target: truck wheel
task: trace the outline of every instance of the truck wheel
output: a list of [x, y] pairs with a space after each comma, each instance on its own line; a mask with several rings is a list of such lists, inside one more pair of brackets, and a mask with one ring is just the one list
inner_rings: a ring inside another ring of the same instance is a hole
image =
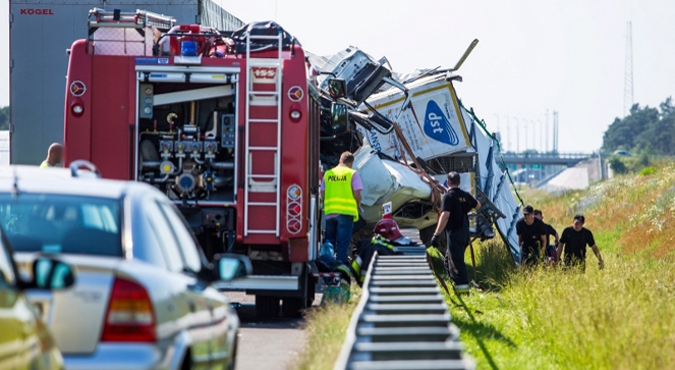
[[277, 297], [275, 297], [256, 295], [255, 300], [255, 308], [257, 317], [262, 318], [274, 318], [278, 317], [279, 313], [280, 305], [280, 299]]
[[315, 278], [311, 277], [308, 279], [308, 283], [307, 302], [306, 307], [311, 307], [313, 304], [315, 297], [315, 292], [317, 281]]
[[285, 318], [302, 318], [302, 312], [307, 306], [308, 297], [289, 297], [287, 298], [283, 298], [282, 312]]

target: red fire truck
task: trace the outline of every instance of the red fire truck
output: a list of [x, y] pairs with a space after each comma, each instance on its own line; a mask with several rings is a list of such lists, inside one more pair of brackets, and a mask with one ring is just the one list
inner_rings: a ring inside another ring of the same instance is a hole
[[209, 258], [220, 251], [247, 254], [253, 262], [253, 275], [222, 288], [244, 290], [256, 296], [256, 310], [260, 317], [276, 316], [283, 300], [282, 312], [287, 316], [295, 316], [314, 299], [314, 283], [311, 273], [320, 236], [318, 183], [321, 175], [319, 162], [320, 106], [310, 95], [307, 75], [308, 67], [302, 47], [294, 38], [273, 22], [252, 24], [233, 32], [224, 32], [196, 24], [176, 25], [174, 18], [144, 11], [128, 12], [93, 9], [89, 16], [89, 38], [75, 41], [70, 49], [65, 104], [65, 164], [78, 159], [86, 159], [96, 164], [106, 178], [142, 181], [154, 185], [167, 194], [181, 210], [196, 233]]

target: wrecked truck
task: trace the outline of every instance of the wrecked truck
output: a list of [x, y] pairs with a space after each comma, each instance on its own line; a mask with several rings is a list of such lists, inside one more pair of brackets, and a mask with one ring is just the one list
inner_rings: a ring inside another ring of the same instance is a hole
[[423, 242], [428, 242], [435, 229], [442, 195], [446, 190], [444, 183], [447, 172], [455, 171], [461, 174], [462, 188], [487, 205], [471, 217], [472, 236], [483, 240], [495, 237], [494, 228], [503, 240], [516, 263], [520, 260], [515, 224], [518, 219], [522, 202], [517, 202], [511, 190], [512, 183], [507, 172], [502, 172], [497, 164], [501, 159], [498, 139], [488, 131], [484, 122], [477, 118], [472, 109], [466, 109], [456, 95], [453, 83], [462, 79], [455, 73], [476, 44], [475, 40], [454, 68], [418, 70], [408, 74], [394, 73], [386, 57], [376, 60], [364, 52], [352, 46], [331, 56], [323, 57], [308, 53], [308, 60], [314, 69], [317, 91], [329, 92], [319, 98], [322, 108], [321, 146], [322, 162], [326, 168], [335, 165], [340, 152], [351, 149], [355, 155], [354, 169], [359, 172], [364, 186], [361, 217], [355, 228], [354, 239], [367, 235], [381, 216], [382, 204], [392, 202], [393, 217], [401, 227], [418, 228]]

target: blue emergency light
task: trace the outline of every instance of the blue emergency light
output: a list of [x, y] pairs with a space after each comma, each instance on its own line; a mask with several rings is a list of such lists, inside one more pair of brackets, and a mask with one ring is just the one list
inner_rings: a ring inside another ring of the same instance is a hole
[[197, 56], [197, 42], [195, 41], [182, 41], [181, 44], [181, 55], [184, 56]]

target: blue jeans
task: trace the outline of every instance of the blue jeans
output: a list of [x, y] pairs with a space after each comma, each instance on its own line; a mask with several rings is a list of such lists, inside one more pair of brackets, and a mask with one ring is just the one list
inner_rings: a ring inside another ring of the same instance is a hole
[[337, 260], [346, 264], [348, 264], [349, 248], [352, 235], [354, 222], [353, 221], [353, 216], [347, 215], [339, 215], [339, 216], [326, 220], [325, 237], [326, 241], [329, 241], [336, 248], [337, 254]]

